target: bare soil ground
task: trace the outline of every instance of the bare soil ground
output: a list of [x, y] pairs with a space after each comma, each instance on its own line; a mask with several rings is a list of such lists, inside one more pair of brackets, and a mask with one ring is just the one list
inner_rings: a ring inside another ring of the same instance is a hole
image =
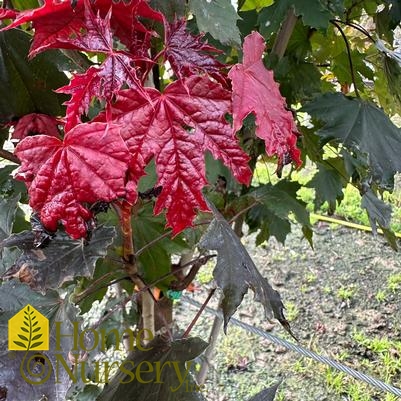
[[[295, 230], [288, 238], [285, 247], [273, 240], [259, 247], [255, 247], [253, 236], [245, 237], [243, 241], [261, 272], [281, 294], [293, 330], [302, 345], [322, 354], [333, 358], [361, 371], [375, 376], [396, 386], [401, 387], [401, 258], [386, 243], [382, 237], [373, 238], [371, 234], [343, 228], [334, 228], [320, 222], [314, 229], [314, 250], [302, 237], [300, 231]], [[283, 380], [277, 400], [296, 401], [360, 401], [377, 400], [392, 401], [396, 398], [330, 369], [233, 326], [229, 326], [227, 336], [220, 334], [212, 369], [206, 384], [206, 395], [209, 401], [246, 400], [252, 395], [281, 378]], [[253, 301], [253, 294], [248, 294], [236, 315], [239, 319], [285, 338], [290, 339], [279, 324], [271, 324], [264, 319], [261, 305]], [[196, 326], [194, 333], [207, 340], [213, 318], [205, 314]], [[183, 327], [192, 317], [195, 311], [182, 303], [178, 309], [178, 320]], [[206, 298], [206, 289], [194, 295], [195, 299], [202, 301]]]

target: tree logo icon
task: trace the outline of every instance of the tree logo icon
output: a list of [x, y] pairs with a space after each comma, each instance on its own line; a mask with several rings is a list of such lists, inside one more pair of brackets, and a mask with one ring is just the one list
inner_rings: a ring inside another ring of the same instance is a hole
[[11, 318], [8, 321], [8, 350], [28, 351], [31, 350], [35, 351], [44, 350], [49, 350], [49, 323], [48, 319], [35, 309], [35, 308], [28, 304]]

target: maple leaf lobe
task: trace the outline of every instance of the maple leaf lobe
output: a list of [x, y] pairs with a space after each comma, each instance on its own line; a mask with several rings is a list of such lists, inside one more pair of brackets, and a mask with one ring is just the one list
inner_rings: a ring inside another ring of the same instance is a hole
[[279, 167], [293, 160], [297, 166], [301, 166], [300, 153], [296, 146], [298, 132], [291, 112], [286, 109], [285, 101], [279, 90], [278, 84], [274, 81], [273, 72], [266, 69], [262, 60], [265, 45], [263, 37], [256, 31], [245, 38], [243, 48], [244, 55], [242, 64], [237, 64], [230, 69], [229, 76], [232, 82], [233, 94], [233, 112], [234, 130], [239, 130], [245, 117], [252, 113], [256, 116], [256, 135], [265, 141], [266, 153], [270, 156], [277, 154]]
[[57, 137], [59, 137], [58, 124], [59, 124], [58, 120], [54, 117], [45, 114], [37, 113], [30, 113], [20, 118], [14, 128], [14, 131], [12, 135], [12, 140], [21, 140], [26, 137], [31, 135], [40, 134]]
[[29, 190], [31, 208], [38, 212], [45, 227], [54, 232], [59, 221], [63, 223], [67, 232], [74, 238], [80, 238], [86, 235], [86, 221], [92, 217], [91, 212], [85, 208], [85, 203], [93, 203], [100, 200], [108, 202], [125, 197], [125, 177], [131, 157], [121, 136], [119, 127], [98, 122], [78, 125], [67, 133], [63, 141], [56, 138], [42, 135], [26, 138], [19, 143], [15, 152], [22, 165], [16, 177], [26, 182]]
[[214, 57], [213, 53], [219, 53], [220, 51], [214, 47], [202, 41], [203, 35], [196, 36], [187, 31], [186, 26], [186, 21], [183, 19], [179, 19], [170, 24], [165, 20], [165, 45], [164, 54], [178, 78], [183, 78], [195, 73], [207, 73], [214, 77], [220, 82], [224, 83], [225, 81], [219, 70], [225, 66]]
[[[192, 225], [197, 210], [208, 210], [201, 190], [206, 185], [204, 153], [209, 150], [215, 158], [220, 159], [230, 168], [237, 180], [248, 185], [252, 174], [248, 164], [249, 157], [240, 147], [232, 128], [224, 116], [231, 111], [231, 93], [219, 84], [211, 80], [206, 76], [192, 76], [169, 84], [162, 93], [153, 88], [145, 88], [151, 103], [142, 98], [135, 89], [121, 90], [112, 108], [113, 121], [122, 126], [121, 134], [132, 156], [130, 171], [131, 188], [136, 188], [137, 181], [144, 173], [144, 169], [151, 159], [155, 159], [158, 178], [157, 186], [161, 186], [162, 190], [156, 201], [155, 214], [160, 213], [163, 209], [167, 209], [167, 222], [175, 234]], [[106, 119], [104, 114], [101, 118]]]

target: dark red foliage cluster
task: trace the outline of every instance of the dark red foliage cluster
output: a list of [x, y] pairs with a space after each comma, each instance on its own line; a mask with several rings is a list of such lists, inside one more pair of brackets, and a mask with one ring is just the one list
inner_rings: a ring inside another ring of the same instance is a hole
[[[123, 198], [133, 203], [137, 200], [137, 185], [149, 162], [154, 158], [158, 179], [157, 185], [162, 188], [155, 205], [155, 214], [166, 210], [167, 222], [176, 234], [192, 224], [197, 211], [208, 209], [202, 194], [206, 181], [204, 153], [208, 151], [227, 166], [240, 183], [249, 184], [252, 174], [248, 164], [249, 157], [240, 147], [236, 134], [249, 112], [256, 115], [257, 135], [265, 141], [267, 154], [278, 156], [280, 162], [291, 160], [300, 165], [299, 152], [295, 145], [297, 134], [295, 125], [270, 71], [266, 70], [262, 61], [264, 46], [263, 38], [255, 32], [244, 39], [244, 63], [233, 66], [227, 76], [228, 66], [221, 64], [215, 57], [219, 51], [205, 42], [202, 35], [196, 36], [189, 32], [183, 19], [168, 23], [162, 14], [152, 9], [146, 0], [123, 2], [79, 0], [72, 6], [69, 0], [45, 0], [45, 4], [37, 9], [19, 12], [3, 10], [0, 18], [10, 18], [14, 20], [7, 30], [30, 22], [34, 30], [30, 58], [47, 49], [58, 48], [76, 50], [101, 55], [84, 73], [73, 73], [70, 83], [58, 91], [72, 96], [66, 103], [66, 115], [60, 120], [33, 114], [20, 119], [13, 136], [20, 140], [15, 153], [22, 162], [17, 177], [25, 181], [29, 189], [30, 203], [48, 230], [55, 230], [59, 222], [63, 223], [67, 232], [74, 238], [85, 237], [88, 220], [93, 217], [88, 205], [100, 200], [108, 202]], [[166, 63], [170, 65], [176, 80], [166, 86], [162, 92], [145, 84], [154, 63]], [[164, 49], [151, 58], [151, 39], [157, 35], [151, 24], [164, 28]], [[101, 100], [105, 110], [90, 122], [86, 117], [93, 99]], [[233, 115], [233, 127], [227, 120], [227, 114]], [[57, 135], [61, 125], [63, 135]], [[38, 135], [26, 136], [33, 132]]]

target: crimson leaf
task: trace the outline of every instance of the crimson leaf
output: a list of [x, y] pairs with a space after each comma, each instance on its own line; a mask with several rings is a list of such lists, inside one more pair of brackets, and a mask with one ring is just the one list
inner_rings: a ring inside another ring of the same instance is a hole
[[5, 19], [12, 19], [16, 18], [16, 17], [18, 13], [14, 10], [2, 8], [0, 8], [0, 20]]
[[211, 54], [219, 52], [217, 49], [201, 41], [203, 35], [195, 36], [189, 33], [186, 29], [186, 21], [182, 19], [170, 24], [165, 21], [165, 46], [164, 53], [166, 57], [178, 78], [182, 78], [191, 74], [205, 72], [222, 79], [219, 72], [223, 65]]
[[12, 135], [12, 139], [22, 140], [24, 138], [31, 135], [40, 134], [57, 137], [59, 137], [59, 132], [57, 127], [58, 123], [57, 119], [53, 117], [43, 114], [36, 113], [32, 113], [24, 116], [19, 119], [15, 127]]
[[265, 46], [263, 37], [256, 31], [245, 38], [243, 48], [244, 55], [243, 64], [237, 64], [229, 71], [229, 77], [232, 81], [233, 93], [233, 109], [234, 129], [239, 130], [245, 117], [251, 113], [256, 115], [256, 135], [265, 141], [266, 152], [269, 156], [277, 155], [279, 167], [292, 161], [301, 166], [300, 151], [296, 147], [298, 132], [293, 119], [292, 113], [285, 108], [285, 101], [280, 93], [278, 85], [274, 80], [272, 71], [267, 70], [262, 62], [262, 58]]
[[66, 113], [65, 130], [67, 132], [81, 121], [80, 116], [88, 113], [90, 102], [94, 96], [99, 96], [101, 92], [101, 80], [98, 74], [98, 68], [91, 66], [84, 74], [77, 74], [73, 76], [68, 85], [59, 88], [56, 92], [60, 93], [71, 94], [71, 99], [64, 103], [67, 107]]
[[[42, 51], [52, 48], [76, 48], [71, 41], [75, 35], [79, 35], [83, 29], [85, 32], [85, 2], [80, 0], [74, 10], [71, 6], [69, 1], [61, 1], [45, 0], [44, 5], [37, 9], [20, 12], [14, 22], [5, 28], [7, 29], [14, 28], [28, 22], [32, 22], [35, 33], [30, 52], [31, 57]], [[115, 3], [108, 0], [97, 0], [92, 6], [95, 12], [99, 12], [100, 17], [104, 18], [111, 9], [111, 25], [114, 32], [124, 44], [131, 44], [134, 30], [146, 31], [143, 25], [138, 21], [138, 17], [142, 17], [149, 18], [161, 21], [162, 19], [160, 14], [150, 8], [146, 0], [132, 0], [127, 4], [124, 2]]]
[[271, 287], [266, 278], [261, 275], [242, 243], [223, 216], [217, 210], [213, 205], [209, 203], [214, 215], [214, 219], [203, 236], [199, 244], [203, 248], [210, 250], [216, 250], [218, 253], [217, 263], [213, 273], [214, 278], [217, 284], [223, 291], [224, 296], [221, 305], [224, 316], [224, 330], [226, 331], [228, 323], [242, 301], [242, 300], [250, 287], [255, 295], [255, 300], [261, 303], [264, 307], [266, 318], [270, 320], [274, 316], [292, 336], [290, 326], [283, 313], [284, 306], [281, 300], [279, 293]]
[[[163, 186], [162, 192], [156, 200], [155, 213], [160, 213], [165, 207], [167, 211], [167, 222], [175, 234], [192, 224], [197, 209], [208, 210], [201, 191], [206, 183], [204, 154], [208, 149], [216, 159], [220, 159], [229, 167], [238, 181], [247, 185], [251, 177], [251, 171], [248, 166], [248, 156], [241, 149], [229, 123], [225, 120], [225, 115], [230, 112], [230, 92], [207, 77], [192, 76], [183, 80], [179, 80], [167, 86], [163, 94], [152, 88], [145, 88], [151, 103], [141, 97], [137, 90], [133, 89], [121, 91], [112, 109], [114, 122], [123, 126], [121, 133], [133, 157], [131, 168], [131, 182], [135, 188], [138, 180], [144, 173], [144, 168], [154, 156], [158, 178], [156, 186]], [[136, 194], [130, 194], [131, 198], [135, 198]]]
[[85, 25], [85, 30], [69, 39], [69, 43], [74, 45], [75, 48], [86, 51], [91, 51], [105, 53], [107, 56], [105, 61], [98, 67], [91, 66], [84, 74], [74, 76], [69, 85], [58, 89], [57, 93], [67, 93], [72, 95], [71, 99], [66, 103], [67, 107], [66, 130], [67, 131], [80, 122], [80, 115], [88, 111], [89, 104], [93, 96], [106, 100], [110, 102], [115, 94], [120, 90], [123, 84], [136, 87], [141, 91], [142, 86], [131, 63], [136, 60], [127, 53], [113, 49], [113, 38], [110, 25], [111, 12], [107, 13], [104, 19], [94, 13], [89, 3], [89, 0], [85, 0], [85, 9], [84, 13]]
[[42, 135], [26, 138], [18, 144], [15, 153], [21, 161], [21, 166], [16, 177], [26, 182], [29, 188], [30, 204], [35, 211], [40, 212], [40, 217], [45, 227], [54, 232], [60, 219], [63, 223], [67, 232], [74, 238], [85, 237], [87, 231], [85, 222], [92, 217], [92, 213], [83, 206], [84, 202], [93, 203], [100, 200], [108, 202], [125, 196], [125, 177], [130, 159], [130, 155], [120, 135], [119, 127], [101, 123], [92, 123], [88, 124], [80, 124], [67, 133], [63, 141], [56, 138]]

